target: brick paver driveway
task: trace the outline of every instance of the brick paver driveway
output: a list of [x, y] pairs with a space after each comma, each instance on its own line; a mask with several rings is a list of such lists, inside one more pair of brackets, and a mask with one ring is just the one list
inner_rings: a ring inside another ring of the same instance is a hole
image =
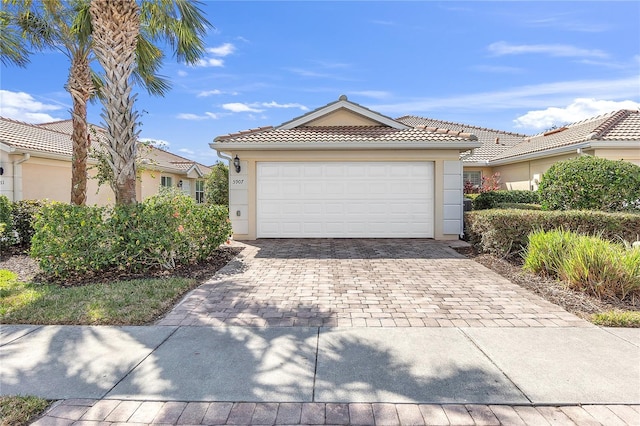
[[220, 270], [214, 277], [188, 295], [158, 325], [183, 325], [316, 326], [368, 326], [375, 327], [474, 326], [508, 327], [537, 326], [590, 326], [590, 324], [518, 286], [483, 266], [459, 254], [445, 243], [424, 239], [268, 239], [234, 244], [245, 247], [239, 257]]

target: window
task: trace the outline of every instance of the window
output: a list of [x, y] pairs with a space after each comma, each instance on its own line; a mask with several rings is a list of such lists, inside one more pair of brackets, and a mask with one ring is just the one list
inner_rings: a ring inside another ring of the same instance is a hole
[[204, 201], [204, 181], [202, 180], [197, 180], [195, 183], [195, 198], [197, 203], [203, 203]]
[[169, 188], [173, 186], [172, 183], [172, 177], [166, 176], [161, 176], [161, 187], [165, 188]]
[[482, 184], [482, 180], [481, 171], [463, 171], [463, 180], [464, 184], [468, 184], [466, 183], [469, 182], [474, 186], [480, 187]]

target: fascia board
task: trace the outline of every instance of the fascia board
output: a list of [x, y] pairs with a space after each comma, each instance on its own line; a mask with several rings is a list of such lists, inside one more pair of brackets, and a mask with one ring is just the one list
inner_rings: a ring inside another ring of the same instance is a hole
[[0, 142], [0, 150], [3, 151], [10, 153], [17, 151], [15, 150], [17, 149], [13, 146], [2, 142]]
[[583, 142], [585, 143], [573, 144], [556, 148], [533, 152], [532, 153], [524, 154], [497, 160], [489, 160], [488, 165], [492, 166], [495, 165], [502, 165], [512, 163], [547, 157], [553, 156], [569, 152], [574, 152], [578, 149], [587, 149], [592, 147], [592, 142]]
[[640, 149], [640, 140], [633, 141], [625, 140], [623, 141], [591, 141], [590, 147], [595, 149], [598, 148], [623, 148], [621, 149], [633, 148]]
[[346, 143], [342, 142], [317, 144], [315, 143], [241, 143], [211, 143], [210, 147], [215, 150], [224, 152], [250, 150], [340, 150], [373, 149], [443, 149], [466, 150], [480, 147], [482, 143], [474, 142], [435, 142], [429, 143], [401, 142], [386, 141], [382, 143]]
[[287, 130], [292, 129], [305, 124], [339, 109], [344, 108], [390, 127], [401, 130], [410, 129], [411, 127], [379, 114], [360, 106], [344, 100], [340, 100], [334, 103], [293, 120], [282, 125], [276, 128]]

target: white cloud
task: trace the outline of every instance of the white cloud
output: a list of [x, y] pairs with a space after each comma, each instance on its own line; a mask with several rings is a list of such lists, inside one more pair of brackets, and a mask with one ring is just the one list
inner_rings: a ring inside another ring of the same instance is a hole
[[554, 44], [544, 45], [546, 44], [521, 45], [511, 44], [507, 42], [501, 41], [490, 44], [488, 47], [489, 52], [496, 56], [523, 54], [545, 54], [556, 57], [590, 57], [605, 58], [609, 56], [606, 53], [597, 49], [584, 49], [569, 45], [559, 44]]
[[197, 94], [197, 97], [205, 97], [222, 94], [222, 91], [215, 89], [216, 90], [203, 91]]
[[424, 114], [429, 111], [443, 111], [449, 109], [456, 109], [460, 111], [473, 111], [477, 110], [490, 111], [517, 109], [530, 110], [534, 108], [544, 109], [551, 105], [568, 105], [577, 98], [587, 98], [621, 100], [628, 99], [630, 93], [637, 93], [639, 81], [638, 77], [631, 77], [614, 80], [586, 80], [564, 81], [516, 87], [502, 91], [484, 92], [441, 98], [422, 98], [411, 101], [392, 104], [369, 105], [371, 109], [389, 114], [402, 114], [415, 113]]
[[264, 107], [271, 108], [298, 108], [304, 111], [308, 111], [310, 109], [302, 104], [296, 103], [279, 104], [274, 101], [271, 102], [267, 103], [261, 103], [260, 105]]
[[222, 57], [227, 56], [231, 54], [235, 51], [235, 47], [233, 44], [229, 43], [225, 43], [222, 45], [217, 47], [211, 48], [207, 48], [206, 50], [207, 52], [216, 56], [220, 56]]
[[167, 150], [170, 145], [168, 141], [160, 139], [146, 138], [140, 138], [139, 140], [142, 142], [147, 143], [153, 146], [162, 150]]
[[186, 71], [182, 70], [178, 70], [177, 75], [180, 77], [184, 77], [188, 76], [188, 73]]
[[205, 59], [201, 59], [197, 61], [196, 66], [201, 67], [223, 67], [224, 65], [224, 60], [217, 58], [207, 58]]
[[219, 116], [221, 115], [210, 112], [205, 112], [204, 115], [200, 115], [189, 113], [181, 113], [176, 116], [177, 119], [196, 121], [206, 120], [211, 119], [217, 119], [221, 117]]
[[352, 91], [348, 93], [351, 95], [361, 96], [365, 97], [377, 99], [382, 99], [389, 98], [392, 94], [386, 91], [364, 90], [366, 91]]
[[622, 101], [599, 100], [590, 98], [577, 98], [572, 103], [565, 107], [551, 107], [541, 110], [536, 110], [530, 111], [514, 120], [515, 127], [538, 130], [575, 122], [603, 114], [622, 109], [636, 109], [640, 108], [640, 103], [628, 100]]
[[0, 116], [29, 123], [41, 123], [62, 120], [63, 118], [52, 116], [48, 112], [58, 111], [64, 108], [60, 105], [46, 104], [38, 101], [30, 94], [23, 92], [14, 92], [6, 90], [0, 90]]
[[228, 103], [222, 105], [222, 108], [232, 112], [250, 112], [259, 113], [264, 111], [263, 109], [259, 109], [254, 107], [247, 104], [239, 103]]

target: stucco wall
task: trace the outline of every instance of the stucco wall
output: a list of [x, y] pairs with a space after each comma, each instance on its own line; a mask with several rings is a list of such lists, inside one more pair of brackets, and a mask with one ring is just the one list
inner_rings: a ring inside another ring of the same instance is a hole
[[306, 126], [342, 126], [346, 125], [353, 126], [375, 126], [381, 124], [378, 122], [345, 109], [339, 109], [331, 113], [323, 116], [306, 124]]
[[622, 160], [627, 161], [640, 166], [640, 145], [637, 149], [596, 149], [594, 153], [597, 157], [605, 158], [612, 160]]
[[510, 190], [535, 190], [540, 179], [545, 172], [556, 162], [566, 160], [571, 158], [575, 158], [578, 154], [572, 153], [540, 159], [515, 163], [514, 164], [502, 165], [493, 167], [493, 172], [499, 172], [501, 180], [502, 188]]
[[[459, 164], [459, 152], [455, 150], [388, 150], [328, 151], [324, 150], [286, 151], [273, 151], [250, 151], [228, 152], [224, 153], [233, 157], [237, 154], [241, 161], [241, 174], [237, 174], [231, 166], [229, 175], [230, 183], [230, 215], [234, 228], [234, 238], [241, 240], [250, 240], [255, 239], [257, 234], [256, 189], [256, 163], [260, 161], [279, 162], [306, 162], [313, 161], [326, 162], [337, 161], [356, 162], [360, 161], [367, 162], [378, 161], [382, 162], [423, 161], [434, 161], [435, 181], [434, 196], [434, 235], [436, 239], [458, 239], [458, 231], [445, 235], [445, 183], [450, 193], [453, 180], [461, 181], [459, 174], [461, 169], [453, 167], [452, 163]], [[445, 180], [445, 163], [448, 173], [456, 176], [448, 176]], [[462, 201], [462, 187], [459, 191], [460, 204]], [[448, 230], [453, 229], [452, 222], [448, 222]], [[453, 208], [449, 202], [449, 212]]]

